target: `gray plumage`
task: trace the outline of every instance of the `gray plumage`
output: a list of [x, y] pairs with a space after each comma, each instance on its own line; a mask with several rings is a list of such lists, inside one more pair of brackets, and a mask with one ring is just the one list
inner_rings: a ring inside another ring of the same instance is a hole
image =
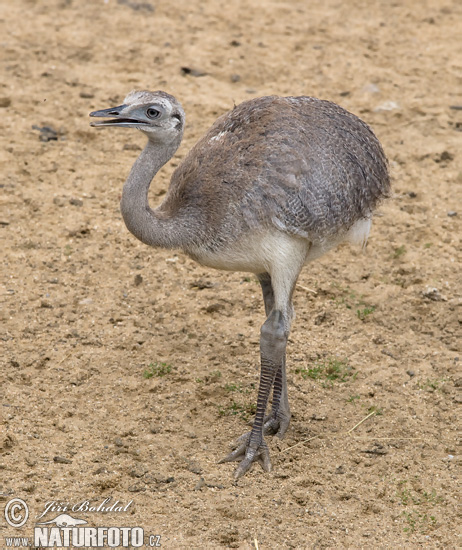
[[[380, 144], [371, 129], [359, 118], [333, 103], [309, 97], [263, 97], [244, 102], [219, 118], [174, 172], [164, 202], [153, 211], [148, 204], [148, 189], [154, 175], [171, 158], [181, 142], [185, 119], [184, 111], [177, 100], [164, 92], [131, 92], [122, 106], [95, 112], [90, 116], [114, 118], [92, 125], [135, 127], [147, 135], [148, 143], [133, 167], [123, 189], [121, 209], [127, 227], [137, 238], [152, 246], [181, 249], [203, 265], [221, 269], [249, 271], [256, 273], [262, 286], [267, 319], [262, 328], [261, 341], [261, 357], [262, 367], [256, 417], [252, 431], [239, 439], [235, 450], [223, 460], [241, 460], [235, 475], [240, 477], [258, 460], [266, 471], [272, 468], [263, 435], [277, 433], [281, 438], [287, 429], [290, 418], [285, 370], [285, 349], [293, 315], [292, 294], [300, 271], [304, 264], [320, 256], [342, 241], [365, 244], [372, 214], [378, 203], [391, 193], [386, 159]], [[271, 387], [273, 391], [272, 412], [264, 417]]]

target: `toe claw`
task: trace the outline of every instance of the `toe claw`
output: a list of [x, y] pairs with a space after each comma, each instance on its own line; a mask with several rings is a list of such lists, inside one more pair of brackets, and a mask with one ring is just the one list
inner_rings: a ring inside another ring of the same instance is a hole
[[246, 433], [237, 440], [234, 445], [234, 450], [217, 462], [220, 464], [227, 462], [237, 461], [241, 461], [234, 473], [234, 479], [236, 480], [243, 476], [251, 467], [254, 462], [258, 462], [265, 472], [270, 472], [272, 468], [268, 447], [264, 441], [261, 444], [250, 447], [250, 433]]

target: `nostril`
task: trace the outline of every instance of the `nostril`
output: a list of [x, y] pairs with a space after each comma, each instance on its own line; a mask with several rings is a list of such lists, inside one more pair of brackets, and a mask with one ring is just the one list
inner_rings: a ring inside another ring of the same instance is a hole
[[111, 111], [108, 114], [112, 116], [112, 115], [116, 116], [119, 115], [119, 111], [115, 110]]

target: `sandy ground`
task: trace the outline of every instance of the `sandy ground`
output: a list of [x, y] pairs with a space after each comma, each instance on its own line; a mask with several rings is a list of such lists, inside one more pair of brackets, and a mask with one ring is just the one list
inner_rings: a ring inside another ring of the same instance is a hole
[[[462, 199], [461, 4], [455, 0], [279, 2], [265, 1], [58, 1], [6, 0], [0, 5], [1, 67], [0, 94], [2, 279], [1, 340], [2, 432], [0, 442], [0, 543], [5, 536], [28, 536], [47, 502], [117, 501], [129, 505], [126, 512], [73, 513], [93, 526], [141, 526], [147, 534], [160, 534], [162, 548], [457, 548], [460, 544], [460, 443], [462, 290], [460, 282]], [[216, 117], [245, 99], [268, 94], [311, 95], [335, 101], [365, 119], [375, 129], [389, 157], [395, 196], [378, 211], [366, 253], [344, 246], [304, 269], [295, 298], [297, 317], [288, 347], [289, 388], [293, 419], [285, 441], [269, 440], [274, 470], [265, 475], [259, 466], [234, 485], [234, 464], [218, 465], [230, 442], [246, 430], [256, 398], [259, 328], [265, 317], [259, 287], [253, 275], [208, 271], [181, 254], [147, 248], [130, 235], [123, 224], [118, 205], [123, 182], [145, 139], [135, 131], [118, 130], [99, 132], [89, 127], [88, 112], [119, 104], [132, 88], [163, 89], [180, 98], [189, 117], [183, 145], [152, 184], [151, 204], [161, 201], [173, 169]], [[30, 519], [20, 530], [5, 524], [2, 509], [13, 496], [28, 502]], [[52, 520], [58, 513], [52, 510], [41, 519]]]

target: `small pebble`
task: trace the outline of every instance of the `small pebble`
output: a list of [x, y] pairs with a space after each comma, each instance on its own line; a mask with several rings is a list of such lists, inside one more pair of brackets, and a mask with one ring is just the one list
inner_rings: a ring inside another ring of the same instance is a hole
[[194, 488], [194, 491], [198, 491], [202, 489], [202, 488], [206, 486], [204, 479], [204, 478], [201, 477]]
[[447, 214], [448, 217], [453, 217], [457, 216], [458, 213], [455, 211], [448, 211]]
[[80, 199], [76, 198], [72, 198], [68, 200], [71, 205], [80, 207], [83, 206], [83, 201]]
[[40, 133], [39, 137], [40, 141], [47, 142], [55, 140], [58, 140], [58, 132], [51, 127], [50, 126], [46, 126], [40, 127], [36, 125], [33, 125], [32, 128], [39, 131]]
[[128, 487], [128, 489], [129, 492], [141, 492], [146, 490], [146, 487], [143, 485], [139, 484], [135, 484]]
[[181, 67], [181, 72], [183, 75], [187, 75], [195, 77], [202, 77], [207, 75], [207, 73], [206, 72], [199, 69], [188, 67]]
[[140, 478], [144, 476], [147, 472], [147, 469], [141, 465], [136, 465], [129, 473], [130, 476], [136, 478]]
[[447, 298], [441, 294], [437, 288], [433, 287], [427, 287], [422, 293], [423, 297], [427, 298], [433, 301], [447, 301]]
[[391, 101], [386, 101], [374, 108], [374, 112], [380, 112], [396, 110], [400, 108], [399, 104], [397, 102]]
[[71, 460], [63, 457], [57, 456], [56, 455], [53, 459], [54, 462], [56, 463], [67, 464], [71, 464], [72, 462]]
[[408, 370], [406, 371], [407, 373], [411, 378], [415, 376], [415, 372], [412, 370]]
[[127, 143], [123, 145], [123, 150], [136, 151], [142, 150], [141, 149], [141, 148], [138, 144], [132, 143]]

